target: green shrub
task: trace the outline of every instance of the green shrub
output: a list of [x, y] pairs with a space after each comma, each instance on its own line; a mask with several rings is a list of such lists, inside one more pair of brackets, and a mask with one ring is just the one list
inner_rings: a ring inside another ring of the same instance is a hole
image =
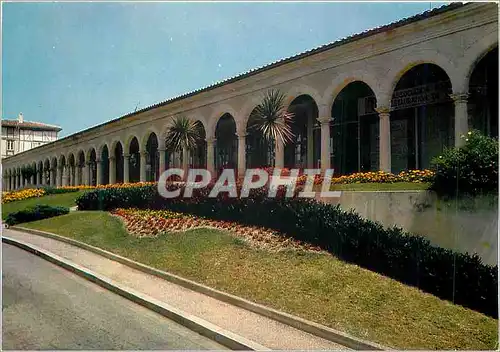
[[[216, 199], [207, 196], [212, 186], [194, 191], [192, 198], [180, 198], [165, 199], [160, 196], [155, 185], [142, 187], [93, 190], [79, 197], [76, 201], [80, 210], [109, 210], [115, 208], [167, 209], [215, 219], [230, 221], [276, 229], [285, 235], [320, 246], [340, 258], [414, 286], [440, 297], [471, 308], [492, 316], [497, 317], [497, 268], [483, 264], [477, 255], [464, 254], [434, 246], [424, 237], [410, 234], [398, 228], [387, 229], [378, 223], [363, 219], [356, 213], [342, 211], [339, 206], [333, 206], [308, 199], [294, 197], [285, 199], [283, 189], [279, 190], [276, 198], [267, 198], [267, 188], [252, 190], [248, 198], [230, 198], [222, 192]], [[172, 189], [178, 186], [168, 185]]]
[[473, 195], [489, 193], [498, 191], [498, 140], [484, 135], [477, 131], [470, 131], [467, 136], [465, 145], [459, 148], [450, 148], [445, 150], [443, 154], [433, 159], [432, 164], [435, 174], [434, 180], [431, 188], [441, 195], [444, 196], [456, 197], [465, 194]]
[[15, 225], [21, 223], [39, 220], [53, 217], [70, 213], [69, 212], [69, 208], [65, 207], [44, 205], [40, 204], [33, 207], [26, 208], [26, 209], [8, 214], [4, 222], [10, 226]]
[[47, 195], [54, 194], [59, 194], [75, 192], [79, 191], [79, 189], [77, 188], [58, 188], [50, 186], [45, 186], [41, 188], [45, 191], [46, 196]]

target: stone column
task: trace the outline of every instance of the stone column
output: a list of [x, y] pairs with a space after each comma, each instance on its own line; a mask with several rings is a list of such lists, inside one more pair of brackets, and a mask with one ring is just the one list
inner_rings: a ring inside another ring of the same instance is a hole
[[321, 125], [321, 168], [322, 172], [324, 172], [331, 167], [331, 161], [330, 138], [330, 125], [331, 117], [323, 117], [318, 119]]
[[63, 186], [67, 186], [69, 185], [70, 175], [70, 171], [69, 173], [70, 167], [67, 165], [66, 164], [63, 170], [63, 175], [62, 184]]
[[211, 174], [213, 179], [215, 176], [215, 149], [214, 151], [215, 143], [215, 138], [208, 138], [206, 139], [207, 145], [207, 169]]
[[312, 115], [312, 111], [308, 110], [307, 129], [307, 156], [306, 164], [307, 168], [311, 169], [313, 168], [315, 163], [314, 156], [314, 119]]
[[129, 169], [130, 155], [128, 154], [124, 154], [124, 168], [123, 166], [124, 174], [124, 183], [129, 183]]
[[284, 149], [285, 147], [282, 140], [281, 139], [277, 139], [275, 142], [275, 168], [283, 168], [284, 166]]
[[62, 184], [62, 176], [63, 170], [62, 166], [57, 166], [56, 169], [56, 187], [60, 187]]
[[110, 156], [108, 160], [109, 168], [109, 184], [115, 184], [116, 182], [116, 159], [114, 156]]
[[103, 179], [102, 170], [102, 161], [99, 157], [99, 159], [96, 159], [96, 185], [100, 185], [103, 183], [102, 177]]
[[82, 175], [83, 181], [82, 179], [83, 185], [90, 185], [91, 182], [90, 177], [90, 164], [89, 162], [85, 162], [82, 171]]
[[81, 185], [81, 180], [80, 173], [81, 167], [78, 165], [76, 165], [75, 168], [75, 177], [74, 184], [78, 186]]
[[246, 133], [242, 133], [238, 134], [238, 161], [237, 159], [238, 165], [238, 178], [243, 178], [245, 174], [246, 166]]
[[[468, 120], [467, 106], [467, 102], [469, 95], [468, 93], [455, 93], [450, 95], [454, 102], [455, 110], [455, 123], [454, 127], [455, 131], [455, 146], [458, 147], [465, 145], [465, 137], [469, 131]], [[464, 138], [461, 137], [464, 136]]]
[[68, 184], [69, 186], [73, 186], [74, 184], [74, 177], [73, 173], [74, 171], [74, 167], [70, 165], [68, 165]]
[[49, 184], [50, 186], [55, 187], [56, 185], [56, 169], [52, 167], [49, 171], [50, 175], [50, 179]]
[[391, 172], [391, 142], [390, 119], [390, 109], [386, 107], [381, 107], [376, 109], [379, 115], [379, 170], [387, 172]]
[[140, 154], [140, 182], [146, 182], [146, 172], [147, 156], [147, 152], [145, 151], [141, 151]]
[[[166, 169], [166, 165], [165, 160], [166, 150], [164, 149], [158, 149], [159, 155], [159, 175], [157, 176], [161, 176], [165, 170]], [[154, 180], [157, 181], [159, 180]]]

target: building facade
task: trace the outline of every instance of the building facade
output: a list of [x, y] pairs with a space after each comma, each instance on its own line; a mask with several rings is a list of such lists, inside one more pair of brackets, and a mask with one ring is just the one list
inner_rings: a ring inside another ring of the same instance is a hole
[[51, 125], [38, 122], [24, 121], [23, 113], [20, 113], [17, 119], [3, 119], [1, 122], [2, 135], [0, 148], [2, 159], [31, 149], [57, 140], [58, 134], [62, 129], [58, 126]]
[[[59, 185], [99, 184], [157, 180], [162, 171], [172, 166], [204, 167], [213, 172], [232, 167], [242, 174], [246, 168], [265, 166], [334, 169], [336, 174], [347, 174], [359, 171], [379, 170], [397, 172], [402, 170], [428, 167], [432, 159], [448, 146], [461, 145], [467, 132], [473, 127], [493, 136], [498, 136], [498, 5], [493, 3], [459, 3], [449, 5], [344, 39], [271, 64], [199, 90], [177, 97], [3, 160], [3, 186], [8, 190], [19, 188], [27, 183]], [[286, 145], [270, 145], [252, 129], [251, 112], [260, 102], [264, 93], [271, 89], [278, 89], [286, 95], [288, 110], [294, 113], [293, 129], [295, 137], [293, 142]], [[201, 122], [204, 136], [195, 150], [172, 154], [166, 149], [164, 139], [168, 123], [173, 117], [182, 115]], [[36, 172], [27, 181], [20, 171], [25, 166], [31, 166]]]

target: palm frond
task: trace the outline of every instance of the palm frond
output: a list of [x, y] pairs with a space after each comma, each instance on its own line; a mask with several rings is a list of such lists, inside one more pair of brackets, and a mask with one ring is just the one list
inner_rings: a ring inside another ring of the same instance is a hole
[[277, 90], [269, 90], [264, 96], [261, 103], [254, 109], [251, 115], [252, 124], [251, 124], [250, 128], [255, 129], [261, 133], [264, 138], [271, 142], [279, 140], [285, 145], [291, 141], [294, 136], [290, 124], [293, 119], [294, 114], [286, 110], [285, 104], [285, 95]]
[[201, 129], [202, 127], [200, 121], [193, 121], [183, 116], [174, 117], [171, 121], [170, 121], [165, 138], [165, 145], [167, 150], [174, 151], [180, 151], [184, 149], [191, 150], [195, 148], [198, 141], [202, 138]]

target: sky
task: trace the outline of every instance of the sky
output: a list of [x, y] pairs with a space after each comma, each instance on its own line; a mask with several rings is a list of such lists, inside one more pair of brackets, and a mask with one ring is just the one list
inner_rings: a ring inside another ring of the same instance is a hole
[[2, 2], [2, 118], [13, 119], [22, 111], [25, 120], [42, 122], [62, 126], [60, 137], [66, 136], [148, 106], [211, 84], [246, 71], [327, 43], [443, 5], [437, 3], [226, 3], [8, 3]]

